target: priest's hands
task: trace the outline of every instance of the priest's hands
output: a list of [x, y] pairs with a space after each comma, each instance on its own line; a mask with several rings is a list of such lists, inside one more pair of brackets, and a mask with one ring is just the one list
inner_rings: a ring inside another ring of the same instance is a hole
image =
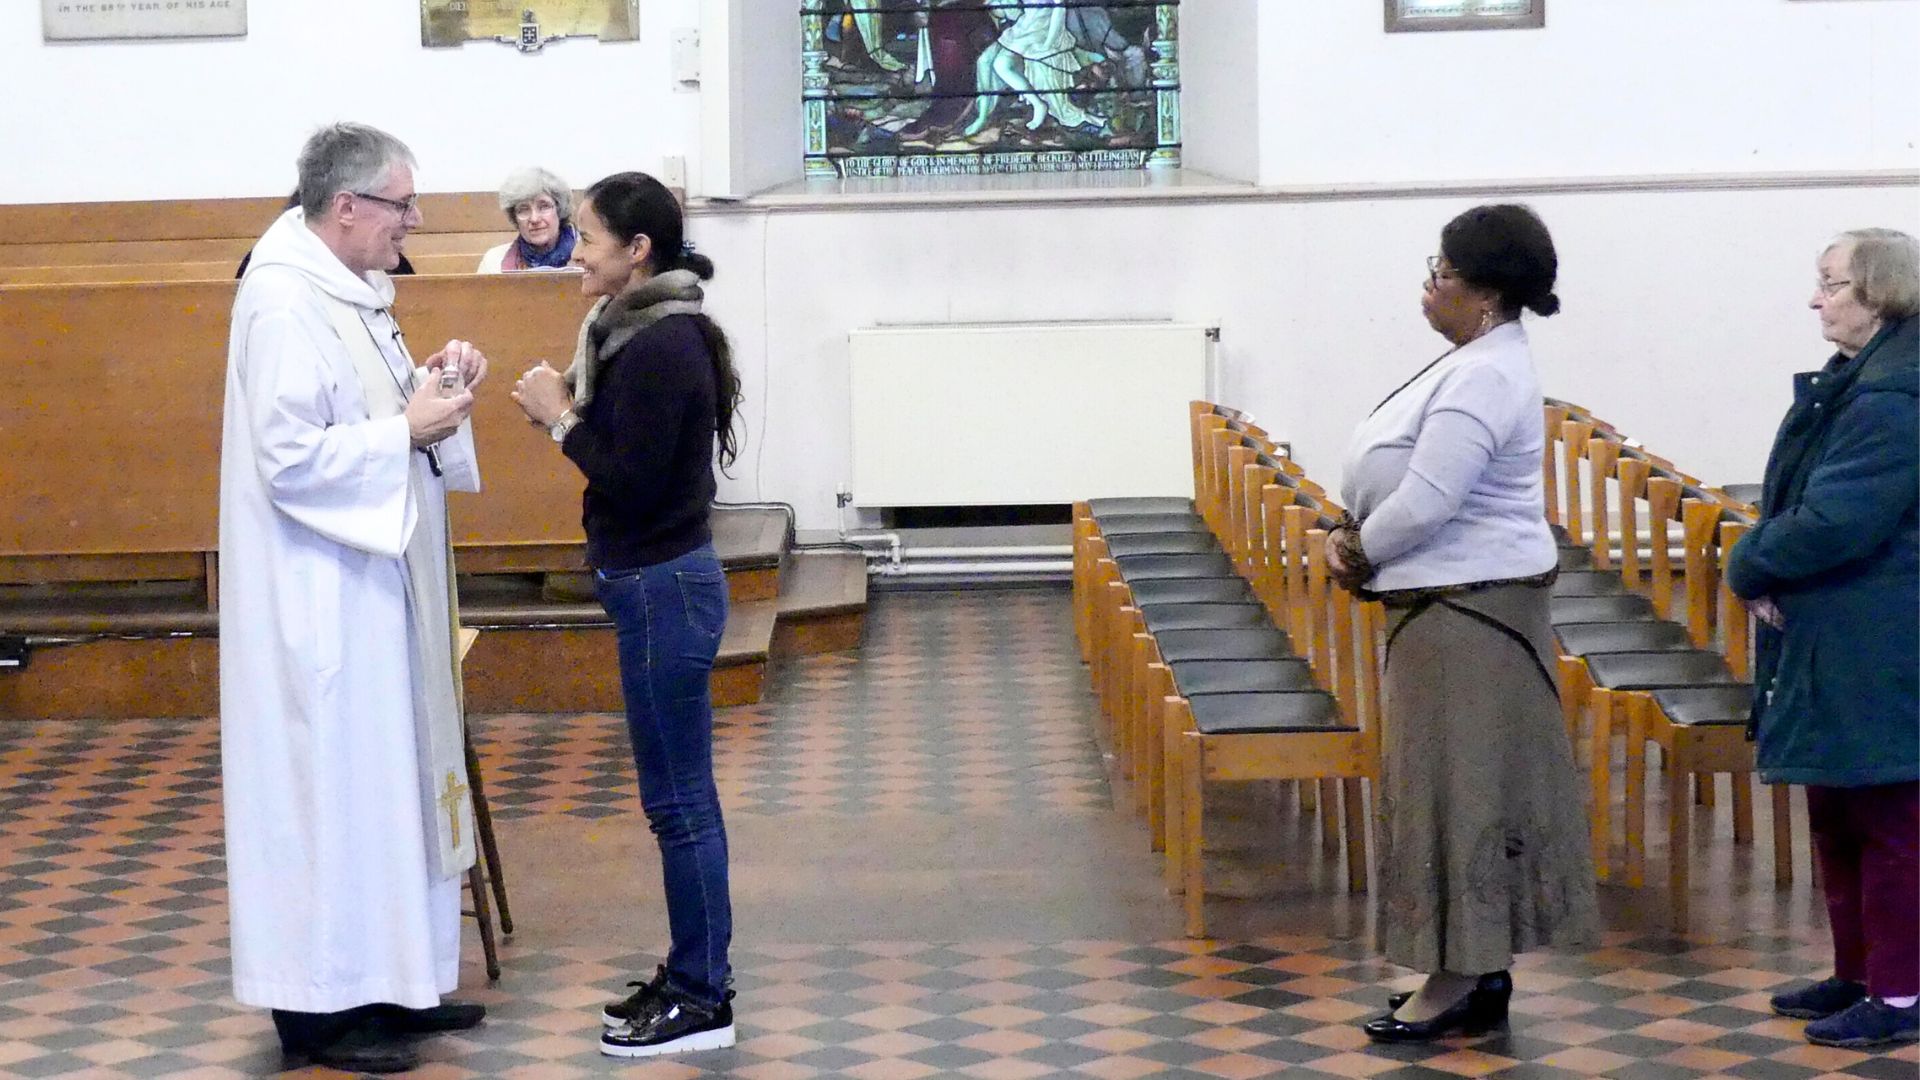
[[450, 364], [460, 371], [464, 385], [470, 391], [475, 390], [485, 381], [489, 368], [489, 361], [479, 349], [469, 342], [456, 339], [449, 341], [444, 349], [434, 354], [425, 361], [426, 370], [437, 372]]
[[511, 396], [520, 406], [531, 422], [541, 427], [550, 427], [572, 408], [572, 400], [561, 374], [543, 361], [521, 376]]
[[439, 378], [423, 379], [409, 399], [404, 414], [408, 422], [412, 447], [419, 449], [431, 446], [453, 435], [471, 413], [474, 400], [471, 390], [464, 389], [451, 396], [443, 397]]

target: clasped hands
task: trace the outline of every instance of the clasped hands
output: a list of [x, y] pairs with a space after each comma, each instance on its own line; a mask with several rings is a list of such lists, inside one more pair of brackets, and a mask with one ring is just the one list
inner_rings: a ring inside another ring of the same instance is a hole
[[520, 376], [511, 395], [522, 409], [531, 424], [544, 428], [550, 427], [572, 408], [572, 399], [561, 373], [543, 361]]
[[[405, 411], [412, 445], [416, 448], [427, 448], [452, 436], [471, 415], [475, 392], [485, 380], [489, 370], [488, 357], [470, 342], [455, 339], [423, 363], [428, 375], [410, 396]], [[543, 361], [519, 378], [511, 395], [534, 425], [549, 427], [572, 407], [571, 397], [560, 373]], [[441, 373], [451, 367], [460, 373], [462, 387], [449, 393], [442, 388]]]
[[[429, 447], [453, 435], [471, 414], [474, 401], [473, 391], [485, 380], [489, 366], [486, 356], [471, 343], [455, 339], [428, 358], [424, 365], [429, 377], [422, 379], [408, 400], [404, 413], [408, 422], [411, 445], [418, 449]], [[462, 386], [450, 394], [443, 390], [441, 375], [449, 366], [460, 372]]]
[[1349, 592], [1358, 592], [1372, 576], [1371, 568], [1356, 567], [1350, 564], [1344, 555], [1341, 536], [1352, 527], [1342, 526], [1329, 533], [1325, 547], [1325, 554], [1329, 576], [1341, 587]]

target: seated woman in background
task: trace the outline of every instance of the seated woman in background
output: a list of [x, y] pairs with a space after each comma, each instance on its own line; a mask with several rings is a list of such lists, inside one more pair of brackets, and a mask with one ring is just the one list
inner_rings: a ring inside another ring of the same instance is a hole
[[572, 188], [557, 176], [540, 167], [528, 167], [509, 174], [499, 190], [499, 205], [517, 231], [516, 239], [486, 251], [478, 267], [478, 273], [568, 268], [578, 235], [572, 220]]

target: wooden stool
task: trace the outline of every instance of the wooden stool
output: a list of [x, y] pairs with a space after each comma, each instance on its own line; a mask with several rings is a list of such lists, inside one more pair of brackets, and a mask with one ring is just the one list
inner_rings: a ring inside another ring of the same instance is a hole
[[[465, 760], [477, 838], [480, 850], [474, 866], [467, 872], [467, 888], [473, 898], [473, 909], [461, 913], [474, 917], [478, 925], [489, 981], [498, 981], [501, 973], [497, 952], [493, 911], [498, 910], [500, 935], [512, 935], [513, 927], [492, 820], [470, 727], [462, 718]], [[458, 630], [457, 649], [459, 659], [463, 662], [479, 634], [478, 629], [462, 628]]]

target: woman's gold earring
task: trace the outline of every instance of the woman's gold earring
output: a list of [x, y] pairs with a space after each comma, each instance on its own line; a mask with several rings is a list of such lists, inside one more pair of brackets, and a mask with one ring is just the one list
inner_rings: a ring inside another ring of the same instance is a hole
[[1492, 326], [1492, 314], [1490, 308], [1483, 308], [1483, 315], [1480, 324], [1479, 330], [1480, 334], [1484, 334], [1490, 330]]

